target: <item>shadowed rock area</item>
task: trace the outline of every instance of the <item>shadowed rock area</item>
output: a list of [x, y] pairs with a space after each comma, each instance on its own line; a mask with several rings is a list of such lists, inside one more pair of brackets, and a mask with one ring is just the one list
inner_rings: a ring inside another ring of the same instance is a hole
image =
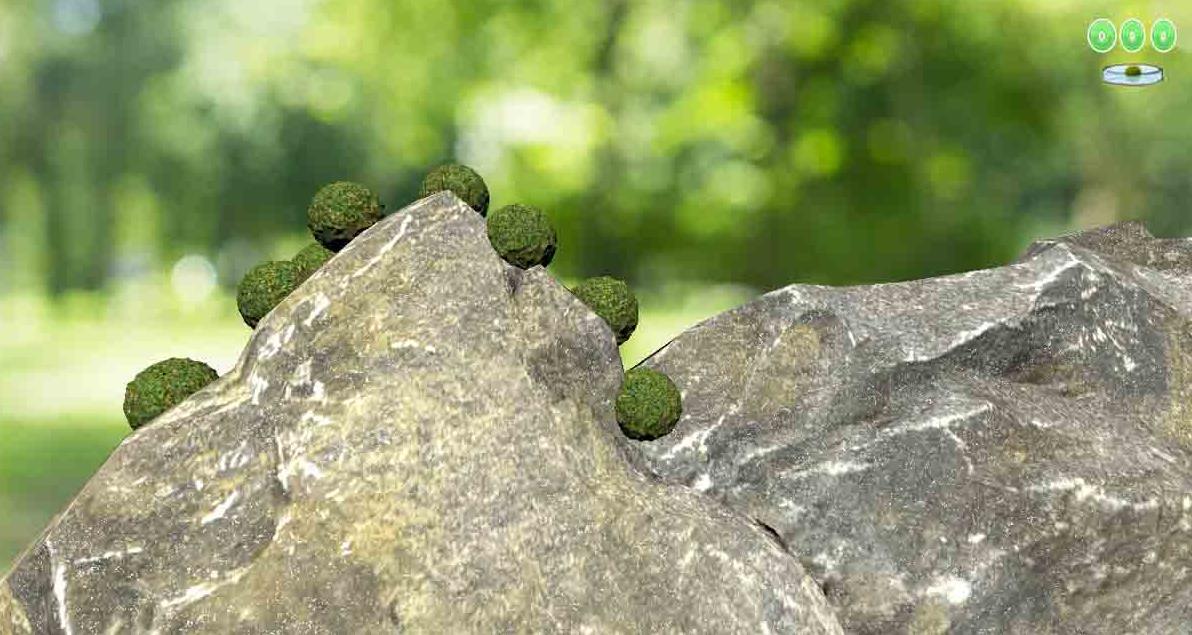
[[604, 323], [540, 267], [523, 272], [503, 263], [489, 246], [482, 217], [445, 192], [425, 199], [383, 220], [353, 241], [261, 322], [234, 370], [129, 437], [0, 583], [0, 633], [336, 633], [575, 632], [842, 633], [820, 589], [765, 529], [718, 503], [680, 486], [664, 484], [636, 468], [614, 420], [613, 405], [623, 374], [612, 334]]
[[710, 495], [771, 528], [822, 584], [848, 633], [1192, 634], [1192, 240], [1157, 240], [1132, 223], [1036, 243], [1019, 262], [1005, 267], [912, 282], [840, 288], [793, 284], [692, 328], [644, 363], [669, 375], [684, 393], [684, 416], [670, 435], [652, 443], [628, 442], [660, 477]]

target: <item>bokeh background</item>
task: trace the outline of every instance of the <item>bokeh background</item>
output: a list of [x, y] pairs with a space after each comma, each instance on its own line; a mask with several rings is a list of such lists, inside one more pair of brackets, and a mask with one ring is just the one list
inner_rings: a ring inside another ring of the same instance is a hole
[[[67, 502], [128, 431], [121, 412], [124, 385], [141, 368], [166, 357], [187, 355], [227, 372], [249, 336], [232, 299], [239, 277], [260, 259], [289, 257], [307, 241], [305, 207], [320, 184], [355, 179], [374, 187], [391, 210], [411, 201], [427, 168], [452, 159], [474, 166], [489, 182], [495, 206], [521, 201], [547, 210], [559, 229], [562, 247], [552, 271], [569, 283], [587, 275], [612, 274], [632, 281], [642, 302], [642, 327], [622, 352], [632, 364], [685, 328], [760, 293], [789, 283], [850, 284], [897, 281], [993, 266], [1012, 260], [1032, 239], [1125, 219], [1143, 219], [1157, 236], [1192, 234], [1187, 202], [1192, 195], [1192, 72], [1184, 52], [1096, 55], [1084, 41], [1090, 20], [1168, 17], [1192, 30], [1188, 3], [1009, 0], [476, 0], [5, 0], [0, 3], [0, 571]], [[1114, 89], [1099, 83], [1101, 65], [1127, 59], [1162, 63], [1170, 79], [1153, 89]]]

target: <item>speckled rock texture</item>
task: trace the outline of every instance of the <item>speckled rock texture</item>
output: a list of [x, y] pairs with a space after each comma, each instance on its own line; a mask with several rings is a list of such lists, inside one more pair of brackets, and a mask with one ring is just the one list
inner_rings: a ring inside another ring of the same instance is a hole
[[716, 498], [773, 529], [825, 589], [847, 633], [1189, 634], [1192, 625], [1192, 240], [1155, 240], [1139, 224], [1125, 224], [1034, 244], [1018, 262], [1005, 267], [912, 282], [840, 288], [798, 285], [783, 288], [689, 330], [644, 363], [670, 375], [684, 394], [683, 417], [669, 436], [649, 443], [630, 442], [659, 476]]
[[358, 236], [260, 322], [235, 369], [129, 437], [0, 583], [0, 633], [764, 633], [843, 633], [819, 586], [763, 526], [711, 499], [642, 472], [615, 422], [613, 405], [623, 374], [612, 333], [604, 322], [540, 267], [522, 271], [503, 263], [489, 246], [483, 218], [451, 194], [441, 192], [392, 215]]

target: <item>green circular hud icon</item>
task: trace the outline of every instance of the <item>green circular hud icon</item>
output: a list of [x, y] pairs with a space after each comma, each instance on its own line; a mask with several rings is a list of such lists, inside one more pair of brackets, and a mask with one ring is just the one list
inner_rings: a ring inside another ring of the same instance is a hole
[[1161, 53], [1166, 53], [1172, 50], [1176, 44], [1177, 36], [1176, 28], [1173, 22], [1167, 19], [1159, 19], [1153, 23], [1151, 30], [1151, 43], [1154, 49]]
[[1140, 20], [1132, 18], [1124, 22], [1121, 27], [1120, 37], [1122, 49], [1130, 53], [1134, 53], [1140, 51], [1146, 43], [1146, 32], [1145, 28]]
[[1090, 25], [1087, 32], [1087, 39], [1090, 46], [1096, 53], [1107, 53], [1112, 50], [1116, 42], [1116, 28], [1111, 20], [1104, 18], [1100, 18], [1093, 21]]

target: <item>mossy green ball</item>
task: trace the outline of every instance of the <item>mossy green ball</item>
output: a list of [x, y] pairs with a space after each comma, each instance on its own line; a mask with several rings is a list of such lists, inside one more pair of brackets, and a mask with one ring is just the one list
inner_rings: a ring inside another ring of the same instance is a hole
[[380, 220], [382, 215], [382, 207], [376, 195], [365, 186], [355, 182], [339, 181], [326, 185], [316, 193], [308, 209], [308, 227], [316, 240], [330, 251], [337, 252], [356, 236]]
[[289, 261], [267, 261], [251, 269], [240, 282], [237, 291], [237, 304], [239, 312], [247, 325], [255, 328], [259, 321], [291, 293], [303, 280], [301, 271], [297, 265]]
[[299, 270], [300, 280], [304, 280], [308, 278], [331, 258], [335, 253], [317, 243], [313, 243], [300, 250], [290, 261], [297, 266]]
[[487, 217], [487, 231], [490, 242], [496, 252], [506, 261], [524, 270], [537, 265], [547, 266], [554, 257], [557, 246], [557, 234], [548, 217], [538, 209], [526, 205], [512, 204], [496, 210]]
[[648, 368], [636, 368], [627, 372], [615, 405], [617, 421], [626, 437], [638, 440], [654, 440], [671, 432], [681, 416], [682, 409], [680, 392], [673, 382], [663, 373]]
[[465, 165], [457, 164], [446, 164], [437, 167], [430, 171], [424, 179], [419, 192], [419, 198], [423, 198], [432, 194], [447, 190], [452, 192], [482, 216], [487, 214], [490, 198], [489, 191], [483, 179], [473, 170]]
[[626, 282], [607, 276], [586, 279], [572, 290], [575, 295], [587, 305], [609, 325], [615, 335], [618, 346], [628, 340], [636, 328], [638, 321], [638, 301]]
[[130, 426], [135, 430], [180, 403], [219, 377], [217, 372], [202, 362], [185, 358], [170, 358], [152, 365], [138, 373], [126, 388], [123, 409]]

